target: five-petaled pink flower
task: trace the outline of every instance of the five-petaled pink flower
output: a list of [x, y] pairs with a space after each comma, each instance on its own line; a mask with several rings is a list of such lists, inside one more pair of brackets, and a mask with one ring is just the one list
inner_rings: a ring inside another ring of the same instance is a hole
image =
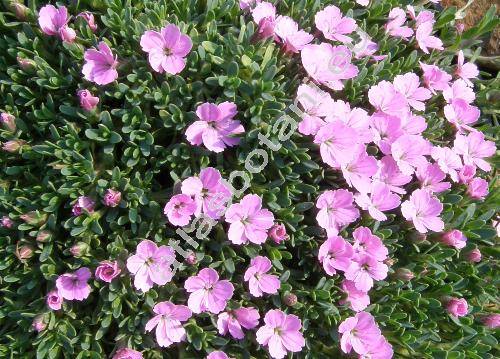
[[423, 72], [423, 81], [426, 86], [434, 95], [437, 91], [441, 91], [445, 90], [449, 87], [449, 83], [452, 79], [451, 75], [446, 72], [442, 70], [436, 65], [430, 65], [420, 62], [420, 66]]
[[341, 348], [344, 353], [350, 353], [353, 348], [356, 353], [361, 355], [367, 353], [373, 342], [377, 340], [381, 336], [381, 332], [376, 324], [372, 315], [366, 312], [359, 312], [353, 317], [348, 318], [341, 323], [338, 330], [341, 335], [342, 333], [341, 342]]
[[248, 194], [243, 197], [239, 203], [232, 204], [227, 210], [225, 214], [225, 221], [230, 224], [228, 232], [228, 237], [231, 242], [235, 244], [245, 244], [249, 241], [256, 244], [261, 244], [265, 242], [268, 236], [267, 231], [274, 225], [274, 216], [268, 209], [262, 209], [262, 201], [259, 196], [252, 194]]
[[171, 265], [175, 259], [175, 252], [171, 247], [163, 245], [159, 247], [153, 242], [149, 240], [144, 240], [138, 244], [136, 254], [131, 256], [127, 260], [127, 268], [134, 277], [134, 286], [141, 291], [146, 292], [153, 287], [153, 284], [164, 285], [172, 279], [173, 275], [171, 268]]
[[257, 33], [259, 38], [264, 39], [271, 36], [274, 36], [274, 30], [276, 18], [276, 9], [273, 4], [268, 2], [262, 1], [257, 4], [252, 10], [252, 16], [254, 21], [258, 26], [258, 31]]
[[316, 202], [316, 206], [319, 210], [319, 211], [316, 217], [319, 225], [326, 230], [329, 235], [337, 235], [340, 228], [343, 226], [353, 222], [359, 217], [359, 210], [353, 205], [354, 199], [353, 194], [347, 190], [341, 189], [337, 190], [330, 190], [326, 191], [319, 196]]
[[218, 314], [225, 309], [228, 300], [232, 297], [234, 290], [232, 283], [227, 280], [219, 280], [219, 275], [213, 268], [205, 268], [199, 271], [198, 275], [188, 278], [185, 282], [184, 287], [187, 292], [191, 293], [188, 299], [188, 306], [194, 313], [198, 314], [204, 312], [209, 312], [214, 314]]
[[371, 86], [368, 92], [368, 98], [371, 105], [378, 111], [382, 112], [387, 115], [400, 117], [407, 113], [410, 110], [405, 95], [397, 90], [396, 89], [393, 84], [387, 81], [380, 81], [377, 85]]
[[417, 167], [425, 165], [427, 162], [425, 155], [430, 155], [432, 148], [429, 142], [420, 135], [401, 135], [391, 146], [392, 158], [395, 160], [401, 172], [406, 175], [412, 175]]
[[91, 290], [90, 286], [87, 282], [91, 277], [91, 272], [87, 267], [83, 267], [72, 273], [67, 273], [59, 276], [56, 281], [56, 285], [58, 293], [61, 297], [67, 300], [76, 300], [80, 301], [86, 299], [89, 295]]
[[332, 236], [325, 241], [319, 248], [318, 257], [319, 261], [321, 262], [326, 273], [331, 276], [336, 274], [336, 270], [346, 271], [351, 263], [354, 252], [352, 245], [340, 236]]
[[261, 297], [264, 293], [271, 294], [276, 294], [281, 285], [280, 279], [276, 275], [268, 274], [272, 267], [271, 261], [267, 257], [257, 256], [251, 260], [250, 266], [249, 266], [244, 275], [244, 280], [249, 282], [249, 289], [251, 294], [256, 297]]
[[402, 203], [401, 208], [402, 213], [405, 218], [412, 221], [416, 229], [421, 233], [427, 233], [429, 229], [436, 232], [441, 232], [444, 228], [444, 224], [442, 220], [439, 216], [443, 209], [442, 203], [428, 191], [423, 189], [418, 189], [413, 192], [408, 200]]
[[38, 20], [40, 27], [44, 33], [50, 36], [59, 36], [61, 40], [71, 43], [76, 38], [76, 34], [74, 30], [70, 28], [67, 24], [69, 20], [67, 12], [67, 8], [64, 6], [58, 6], [58, 9], [52, 5], [46, 5], [39, 10], [39, 16]]
[[448, 174], [453, 181], [456, 182], [458, 181], [458, 172], [463, 169], [462, 161], [459, 155], [449, 147], [445, 147], [433, 146], [431, 153], [432, 158], [435, 160], [439, 167], [444, 173]]
[[447, 104], [444, 108], [444, 112], [446, 119], [456, 127], [459, 132], [464, 132], [462, 130], [475, 131], [470, 125], [474, 124], [479, 118], [480, 114], [480, 110], [475, 106], [469, 104], [464, 100], [459, 98], [457, 99], [453, 99], [450, 104]]
[[426, 189], [433, 193], [438, 193], [442, 192], [451, 188], [451, 183], [447, 182], [443, 182], [446, 176], [446, 175], [440, 168], [438, 164], [427, 163], [427, 164], [418, 167], [416, 172], [416, 176], [420, 183], [422, 189]]
[[388, 254], [388, 249], [384, 245], [379, 237], [373, 234], [369, 228], [365, 227], [357, 227], [353, 232], [353, 237], [355, 241], [353, 245], [353, 248], [356, 255], [369, 255], [379, 261], [383, 261], [387, 258]]
[[189, 195], [185, 194], [179, 194], [173, 196], [167, 203], [164, 208], [164, 213], [167, 217], [170, 223], [176, 226], [186, 226], [190, 222], [192, 215], [196, 212], [197, 206], [196, 202]]
[[322, 10], [316, 13], [315, 20], [316, 27], [323, 33], [324, 37], [330, 40], [338, 41], [344, 43], [350, 43], [352, 39], [345, 35], [352, 33], [357, 27], [356, 22], [354, 19], [347, 17], [343, 17], [339, 8], [333, 5], [331, 5], [326, 7]]
[[173, 75], [180, 73], [184, 69], [186, 62], [185, 58], [192, 48], [192, 42], [189, 36], [181, 33], [179, 28], [173, 24], [169, 24], [164, 27], [159, 32], [151, 30], [146, 31], [141, 37], [140, 43], [142, 50], [148, 53], [148, 60], [154, 71], [161, 73], [166, 72]]
[[398, 207], [400, 204], [400, 197], [391, 191], [388, 185], [380, 182], [373, 182], [370, 189], [366, 189], [370, 192], [359, 192], [355, 197], [356, 202], [363, 210], [367, 210], [372, 218], [378, 221], [383, 221], [387, 220], [387, 216], [383, 212], [391, 210]]
[[463, 50], [460, 50], [458, 53], [456, 71], [455, 69], [455, 74], [465, 81], [469, 86], [474, 86], [470, 80], [478, 77], [479, 71], [476, 65], [470, 62], [465, 63]]
[[260, 316], [258, 312], [255, 308], [246, 308], [242, 307], [237, 309], [224, 312], [218, 315], [217, 326], [219, 334], [224, 335], [229, 332], [231, 336], [237, 339], [243, 339], [244, 335], [242, 327], [246, 329], [251, 329], [257, 326], [259, 321]]
[[372, 181], [371, 177], [376, 174], [378, 167], [376, 158], [367, 154], [365, 144], [359, 144], [351, 151], [354, 153], [351, 159], [345, 163], [341, 163], [341, 170], [344, 178], [348, 185], [355, 188], [359, 191], [366, 191], [370, 186]]
[[388, 269], [387, 265], [379, 261], [370, 255], [366, 254], [363, 254], [356, 257], [351, 263], [345, 272], [346, 279], [353, 281], [357, 289], [362, 291], [367, 292], [374, 286], [374, 280], [384, 280], [387, 276]]
[[429, 54], [429, 49], [443, 50], [444, 49], [442, 41], [437, 37], [431, 35], [433, 30], [434, 21], [426, 21], [418, 25], [416, 32], [416, 39], [419, 47], [424, 53]]
[[357, 289], [354, 282], [344, 279], [341, 285], [342, 291], [346, 294], [346, 298], [342, 299], [339, 304], [348, 304], [351, 309], [357, 312], [364, 310], [370, 303], [370, 298], [367, 292]]
[[305, 340], [300, 330], [302, 326], [301, 321], [296, 315], [288, 315], [280, 310], [271, 310], [266, 313], [264, 320], [265, 324], [259, 328], [256, 334], [257, 340], [258, 343], [264, 346], [268, 346], [269, 352], [272, 358], [277, 359], [282, 359], [287, 355], [287, 351], [294, 352], [300, 352], [305, 345]]
[[453, 148], [456, 153], [462, 156], [465, 165], [474, 165], [485, 171], [491, 171], [491, 165], [483, 159], [495, 155], [496, 147], [494, 142], [485, 140], [483, 132], [476, 131], [470, 133], [466, 136], [458, 134], [455, 139]]
[[412, 177], [404, 174], [400, 171], [397, 165], [392, 156], [388, 155], [383, 157], [378, 163], [379, 168], [377, 173], [374, 176], [374, 180], [382, 182], [388, 185], [391, 191], [397, 193], [401, 194], [405, 194], [407, 192], [401, 187], [403, 186], [411, 181]]
[[299, 30], [298, 25], [294, 20], [287, 16], [278, 16], [275, 23], [274, 31], [283, 44], [284, 50], [286, 52], [293, 53], [297, 53], [304, 48], [304, 46], [311, 42], [314, 37], [310, 34], [303, 30]]
[[356, 131], [339, 120], [336, 120], [321, 127], [314, 137], [314, 143], [319, 144], [320, 146], [320, 153], [323, 161], [334, 168], [338, 168], [343, 163], [349, 162], [355, 154], [351, 149], [356, 146], [359, 140]]
[[145, 328], [146, 331], [152, 331], [156, 326], [156, 338], [157, 342], [160, 347], [167, 347], [174, 343], [178, 343], [186, 339], [186, 332], [181, 322], [187, 321], [192, 315], [191, 309], [183, 305], [176, 305], [168, 301], [158, 303], [154, 306], [153, 311], [156, 315], [147, 322]]
[[410, 72], [402, 75], [398, 75], [393, 79], [394, 88], [404, 96], [411, 107], [418, 111], [425, 111], [425, 104], [424, 102], [432, 97], [431, 91], [424, 87], [420, 87], [420, 80], [418, 76], [414, 73]]
[[94, 82], [99, 85], [105, 85], [115, 81], [118, 77], [118, 73], [116, 69], [118, 65], [117, 56], [113, 54], [109, 46], [102, 40], [98, 45], [98, 49], [90, 49], [86, 50], [84, 55], [85, 63], [82, 69], [82, 72], [86, 80]]
[[413, 30], [409, 27], [403, 25], [406, 21], [406, 14], [404, 10], [398, 7], [394, 7], [389, 13], [388, 18], [389, 21], [384, 25], [386, 33], [394, 37], [399, 37], [405, 39], [407, 39], [413, 35]]

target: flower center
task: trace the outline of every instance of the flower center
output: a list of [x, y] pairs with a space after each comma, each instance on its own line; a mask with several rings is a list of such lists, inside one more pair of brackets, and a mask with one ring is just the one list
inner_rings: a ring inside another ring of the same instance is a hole
[[167, 48], [165, 48], [164, 51], [163, 50], [165, 56], [169, 56], [173, 54], [172, 53], [171, 49]]

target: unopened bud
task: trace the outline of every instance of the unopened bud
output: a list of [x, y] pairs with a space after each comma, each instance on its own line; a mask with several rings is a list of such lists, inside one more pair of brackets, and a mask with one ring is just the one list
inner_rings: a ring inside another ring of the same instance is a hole
[[17, 62], [19, 66], [22, 70], [27, 72], [32, 70], [35, 68], [36, 64], [33, 60], [24, 58], [18, 56], [17, 58]]
[[16, 128], [15, 117], [12, 115], [7, 113], [3, 113], [3, 111], [0, 115], [0, 120], [4, 127], [10, 131], [13, 132], [17, 129]]
[[70, 248], [70, 253], [75, 257], [80, 257], [86, 254], [88, 249], [88, 245], [86, 243], [82, 242], [78, 242]]
[[475, 262], [477, 263], [481, 261], [482, 255], [479, 249], [478, 250], [477, 248], [472, 250], [466, 254], [466, 258], [471, 262]]
[[44, 315], [38, 315], [38, 316], [34, 318], [32, 325], [33, 329], [38, 332], [40, 332], [46, 329], [47, 325], [45, 321]]
[[39, 226], [43, 225], [46, 221], [48, 216], [44, 213], [41, 214], [36, 211], [30, 211], [20, 216], [20, 218], [28, 224], [35, 226]]
[[15, 254], [18, 259], [22, 262], [23, 262], [32, 257], [33, 255], [33, 249], [31, 246], [27, 245], [20, 245], [22, 246], [17, 245]]
[[185, 262], [190, 265], [192, 265], [196, 264], [197, 260], [195, 253], [191, 252], [185, 259]]
[[37, 241], [43, 243], [50, 241], [52, 234], [50, 231], [46, 230], [41, 230], [43, 231], [39, 231], [36, 238]]
[[398, 268], [395, 273], [396, 278], [397, 278], [403, 281], [411, 281], [414, 277], [414, 273], [408, 269], [404, 268]]
[[21, 148], [23, 146], [27, 143], [26, 142], [22, 140], [11, 140], [6, 142], [5, 142], [2, 147], [3, 150], [12, 153], [17, 153]]
[[288, 306], [294, 306], [297, 302], [297, 297], [296, 295], [292, 293], [289, 293], [285, 295], [283, 299], [285, 304]]
[[0, 221], [0, 225], [5, 228], [12, 228], [12, 227], [14, 224], [14, 222], [7, 216], [3, 216]]

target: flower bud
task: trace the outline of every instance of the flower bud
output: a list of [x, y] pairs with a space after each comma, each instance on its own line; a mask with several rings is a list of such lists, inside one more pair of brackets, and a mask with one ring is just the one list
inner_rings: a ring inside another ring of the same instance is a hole
[[457, 23], [455, 26], [457, 32], [460, 36], [462, 34], [465, 28], [465, 25], [462, 23]]
[[476, 248], [472, 250], [466, 254], [466, 257], [468, 261], [477, 263], [481, 261], [482, 256], [480, 250]]
[[47, 325], [45, 321], [44, 315], [39, 315], [33, 319], [32, 327], [35, 331], [40, 332], [46, 329]]
[[0, 221], [0, 225], [5, 228], [12, 228], [12, 227], [14, 224], [14, 222], [7, 216], [3, 216]]
[[40, 213], [36, 211], [30, 211], [20, 216], [21, 219], [28, 224], [32, 225], [33, 226], [39, 226], [43, 225], [46, 221], [48, 216], [44, 213]]
[[87, 253], [88, 249], [88, 245], [86, 243], [82, 242], [78, 242], [70, 248], [70, 253], [75, 257], [79, 257], [83, 256]]
[[80, 105], [84, 110], [89, 111], [90, 111], [96, 108], [96, 107], [99, 102], [99, 98], [94, 96], [93, 96], [91, 92], [85, 89], [84, 90], [80, 90], [77, 92], [78, 98], [79, 96]]
[[32, 247], [29, 245], [23, 245], [19, 246], [19, 244], [17, 244], [15, 254], [18, 259], [22, 262], [24, 262], [33, 256], [33, 247]]
[[500, 314], [497, 314], [495, 313], [482, 318], [482, 321], [484, 325], [491, 329], [496, 329], [500, 327]]
[[404, 268], [398, 268], [395, 273], [396, 278], [397, 278], [403, 281], [411, 281], [414, 277], [414, 273], [408, 269]]
[[104, 197], [104, 204], [109, 207], [114, 207], [118, 206], [121, 200], [121, 193], [120, 191], [116, 191], [112, 189], [108, 189], [105, 194]]
[[96, 269], [95, 273], [95, 277], [99, 279], [108, 283], [112, 283], [110, 282], [121, 273], [121, 270], [118, 265], [118, 262], [114, 261], [115, 262], [109, 261], [102, 261]]
[[26, 142], [22, 140], [11, 140], [6, 142], [5, 142], [2, 147], [3, 150], [12, 153], [16, 153], [20, 150], [22, 146], [26, 144]]
[[92, 31], [93, 32], [95, 32], [97, 30], [97, 26], [95, 23], [94, 15], [91, 13], [87, 11], [83, 12], [82, 12], [76, 16], [84, 19], [87, 23], [87, 24]]
[[52, 233], [50, 231], [46, 230], [41, 230], [43, 231], [39, 231], [36, 238], [37, 241], [43, 243], [50, 241], [52, 237]]
[[5, 128], [12, 132], [14, 132], [16, 129], [15, 117], [13, 115], [6, 113], [1, 113], [0, 116], [0, 120]]
[[475, 199], [479, 199], [481, 200], [488, 195], [488, 182], [485, 180], [481, 178], [473, 178], [468, 184], [467, 189], [467, 193], [471, 198]]
[[273, 226], [269, 231], [268, 235], [274, 242], [278, 244], [283, 241], [287, 239], [288, 237], [285, 226], [282, 224], [275, 223]]
[[185, 261], [188, 265], [192, 265], [196, 264], [197, 260], [195, 253], [191, 252], [185, 259]]
[[468, 309], [468, 304], [466, 300], [462, 298], [455, 298], [451, 297], [448, 301], [446, 305], [447, 310], [452, 316], [459, 317], [467, 315]]
[[46, 302], [50, 309], [55, 310], [60, 310], [62, 306], [63, 299], [61, 295], [59, 294], [57, 290], [53, 290], [47, 294]]
[[90, 198], [86, 196], [80, 196], [77, 200], [75, 204], [73, 206], [72, 211], [73, 215], [78, 216], [82, 214], [83, 210], [84, 210], [90, 213], [94, 211], [95, 202]]
[[36, 68], [36, 64], [33, 60], [24, 58], [18, 56], [17, 58], [17, 62], [19, 66], [23, 71], [28, 72]]
[[112, 359], [143, 359], [141, 352], [128, 348], [122, 348], [118, 350], [117, 350]]
[[460, 231], [455, 229], [445, 233], [441, 238], [441, 240], [443, 243], [453, 247], [457, 249], [461, 249], [465, 247], [467, 239], [464, 234]]
[[297, 302], [297, 297], [296, 295], [292, 293], [289, 293], [284, 296], [283, 300], [285, 304], [285, 305], [290, 306], [294, 306]]

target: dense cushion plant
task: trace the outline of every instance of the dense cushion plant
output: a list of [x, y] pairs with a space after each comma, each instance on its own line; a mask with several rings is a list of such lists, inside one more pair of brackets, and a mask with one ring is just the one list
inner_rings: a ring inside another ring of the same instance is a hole
[[498, 356], [498, 277], [496, 156], [498, 79], [478, 62], [483, 38], [498, 24], [494, 6], [475, 27], [464, 30], [458, 21], [467, 9], [441, 8], [436, 0], [425, 4], [408, 1], [193, 1], [77, 1], [70, 4], [6, 0], [0, 7], [0, 110], [1, 114], [0, 259], [0, 356], [18, 358], [259, 358], [263, 357], [458, 358], [493, 358]]

